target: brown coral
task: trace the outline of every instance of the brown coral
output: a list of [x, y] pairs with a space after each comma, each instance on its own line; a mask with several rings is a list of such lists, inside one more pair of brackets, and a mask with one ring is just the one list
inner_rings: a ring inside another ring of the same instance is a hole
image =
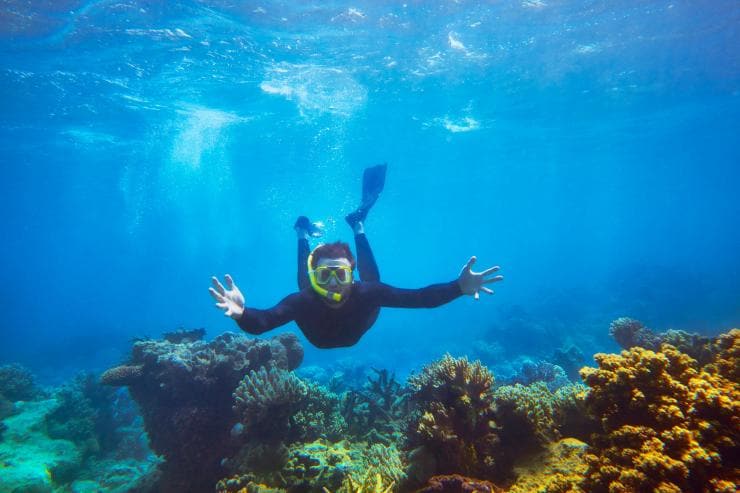
[[473, 476], [489, 478], [495, 475], [497, 470], [496, 458], [498, 438], [495, 433], [492, 388], [495, 379], [489, 370], [478, 361], [471, 363], [465, 358], [456, 359], [446, 354], [442, 359], [425, 367], [420, 374], [409, 379], [409, 384], [413, 391], [412, 398], [417, 405], [416, 419], [412, 419], [409, 431], [409, 447], [415, 448], [411, 456], [416, 468], [411, 472], [417, 480], [423, 480], [433, 474], [461, 473]]
[[701, 368], [695, 360], [666, 344], [657, 352], [636, 347], [619, 355], [596, 354], [595, 358], [600, 368], [584, 368], [581, 373], [591, 390], [587, 398], [587, 404], [591, 412], [601, 419], [603, 432], [594, 436], [592, 446], [585, 458], [589, 468], [581, 487], [588, 492], [707, 491], [733, 491], [740, 478], [738, 471], [737, 447], [740, 442], [740, 387], [735, 376], [739, 362], [737, 348], [739, 331], [734, 331], [717, 343], [720, 347], [712, 364]]
[[104, 385], [113, 386], [128, 386], [133, 384], [141, 378], [144, 374], [144, 369], [143, 365], [122, 365], [108, 369], [100, 376], [100, 383]]
[[456, 474], [452, 475], [442, 475], [432, 477], [424, 488], [419, 489], [416, 493], [498, 493], [504, 490], [487, 481], [470, 478]]

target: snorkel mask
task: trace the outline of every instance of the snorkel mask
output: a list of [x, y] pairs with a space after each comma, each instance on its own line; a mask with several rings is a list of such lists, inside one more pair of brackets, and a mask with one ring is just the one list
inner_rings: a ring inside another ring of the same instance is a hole
[[[328, 284], [332, 276], [341, 284], [350, 284], [352, 280], [351, 268], [334, 269], [330, 267], [324, 268], [327, 270], [313, 269], [313, 256], [317, 246], [308, 256], [307, 266], [309, 279], [312, 288], [320, 295], [336, 302], [342, 301], [342, 293], [332, 292], [323, 287], [322, 284]], [[321, 276], [322, 281], [320, 284], [317, 274]], [[345, 271], [341, 276], [339, 271]]]

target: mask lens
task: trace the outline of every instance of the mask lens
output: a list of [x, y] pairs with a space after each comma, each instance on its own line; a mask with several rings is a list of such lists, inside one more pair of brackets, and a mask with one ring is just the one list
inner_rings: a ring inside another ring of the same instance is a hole
[[349, 272], [347, 269], [343, 268], [339, 268], [335, 270], [338, 282], [344, 284], [348, 283], [349, 277]]
[[315, 270], [316, 280], [319, 284], [324, 284], [328, 283], [331, 276], [331, 269], [327, 268], [319, 268]]

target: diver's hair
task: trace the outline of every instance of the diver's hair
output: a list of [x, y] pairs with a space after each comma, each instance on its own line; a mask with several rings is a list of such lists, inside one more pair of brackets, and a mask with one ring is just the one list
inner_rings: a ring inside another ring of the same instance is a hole
[[348, 244], [344, 242], [336, 241], [337, 242], [322, 245], [316, 248], [313, 253], [312, 264], [312, 268], [315, 268], [321, 258], [329, 258], [333, 259], [338, 258], [345, 258], [349, 261], [353, 270], [355, 267], [355, 260]]

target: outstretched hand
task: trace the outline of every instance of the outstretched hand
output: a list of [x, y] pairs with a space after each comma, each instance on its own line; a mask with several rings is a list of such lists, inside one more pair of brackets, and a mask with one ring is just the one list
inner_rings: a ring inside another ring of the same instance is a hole
[[216, 306], [224, 311], [224, 315], [236, 320], [242, 316], [244, 310], [245, 302], [244, 297], [230, 275], [226, 273], [225, 278], [227, 289], [222, 285], [216, 277], [212, 277], [212, 282], [214, 287], [209, 288], [210, 295], [217, 301]]
[[484, 285], [497, 282], [503, 280], [503, 276], [499, 275], [491, 277], [491, 275], [499, 270], [500, 266], [495, 266], [487, 269], [481, 272], [473, 272], [472, 267], [478, 258], [472, 256], [463, 268], [458, 278], [458, 283], [463, 294], [469, 295], [473, 295], [477, 301], [479, 298], [479, 292], [483, 291], [489, 294], [494, 294], [493, 290]]

